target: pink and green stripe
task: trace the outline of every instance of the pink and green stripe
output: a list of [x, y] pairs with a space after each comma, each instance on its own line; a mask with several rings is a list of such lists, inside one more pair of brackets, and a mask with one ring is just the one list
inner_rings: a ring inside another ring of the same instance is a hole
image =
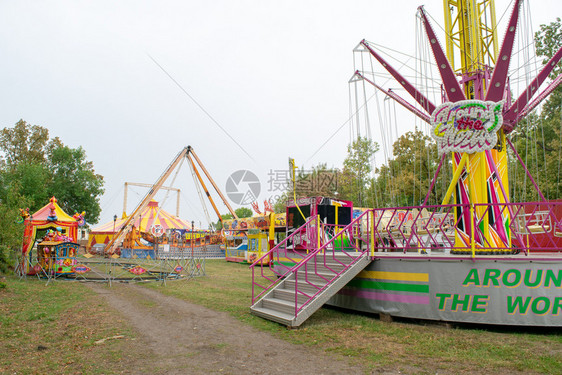
[[416, 304], [429, 304], [429, 278], [427, 273], [388, 272], [374, 271], [363, 271], [344, 288], [338, 294], [361, 298], [403, 303]]

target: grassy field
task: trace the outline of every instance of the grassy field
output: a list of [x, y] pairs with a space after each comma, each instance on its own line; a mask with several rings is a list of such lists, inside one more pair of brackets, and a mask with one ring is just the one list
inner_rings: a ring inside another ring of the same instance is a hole
[[443, 325], [406, 321], [389, 323], [380, 321], [375, 315], [370, 316], [329, 308], [324, 308], [315, 313], [301, 328], [292, 330], [249, 314], [251, 295], [251, 274], [248, 266], [220, 261], [206, 261], [207, 276], [194, 279], [187, 282], [168, 282], [166, 288], [153, 284], [149, 286], [164, 293], [200, 304], [215, 310], [224, 311], [257, 328], [294, 343], [319, 348], [327, 352], [338, 354], [360, 363], [375, 372], [388, 370], [392, 371], [401, 370], [407, 373], [435, 373], [444, 371], [448, 373], [562, 373], [562, 330], [504, 328], [469, 325], [449, 327]]
[[[250, 271], [247, 266], [218, 260], [206, 262], [206, 276], [189, 280], [169, 281], [165, 287], [158, 283], [142, 284], [149, 288], [217, 310], [226, 312], [245, 323], [285, 340], [308, 347], [313, 347], [363, 365], [371, 372], [436, 373], [562, 373], [562, 331], [488, 327], [470, 325], [450, 327], [413, 321], [384, 322], [375, 317], [327, 308], [320, 309], [299, 329], [290, 330], [280, 325], [249, 314], [250, 294]], [[82, 284], [58, 281], [46, 286], [44, 282], [32, 279], [25, 281], [7, 277], [6, 288], [0, 288], [0, 373], [37, 374], [106, 374], [127, 372], [127, 348], [134, 344], [135, 334], [124, 319], [111, 315], [101, 297]], [[119, 335], [125, 338], [105, 341], [103, 345], [96, 345], [94, 341]]]
[[[123, 319], [111, 315], [99, 296], [80, 283], [59, 281], [46, 286], [45, 282], [32, 278], [22, 282], [14, 277], [7, 277], [4, 288], [0, 288], [0, 373], [5, 374], [108, 374], [121, 373], [126, 367], [126, 363], [121, 360], [129, 340], [134, 339], [134, 334]], [[101, 345], [96, 345], [95, 341], [116, 336], [124, 338], [108, 340]]]

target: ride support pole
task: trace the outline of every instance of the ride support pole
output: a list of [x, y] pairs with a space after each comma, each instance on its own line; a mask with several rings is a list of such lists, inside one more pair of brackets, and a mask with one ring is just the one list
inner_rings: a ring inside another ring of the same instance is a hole
[[471, 202], [470, 205], [470, 213], [471, 231], [470, 240], [471, 246], [472, 258], [475, 258], [475, 227], [474, 223], [475, 219], [475, 211], [473, 202]]

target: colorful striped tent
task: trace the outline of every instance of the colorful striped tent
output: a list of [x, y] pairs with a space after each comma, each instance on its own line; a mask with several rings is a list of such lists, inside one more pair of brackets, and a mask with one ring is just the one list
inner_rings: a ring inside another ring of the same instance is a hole
[[[163, 209], [159, 208], [158, 202], [152, 200], [147, 206], [133, 221], [135, 228], [140, 228], [141, 232], [149, 232], [153, 225], [161, 225], [164, 230], [171, 229], [180, 229], [191, 230], [191, 224], [187, 221], [172, 215]], [[91, 249], [95, 244], [107, 244], [115, 233], [120, 230], [126, 220], [127, 216], [109, 222], [92, 229], [89, 235], [87, 249]]]
[[25, 225], [23, 242], [22, 247], [22, 254], [24, 258], [27, 255], [33, 246], [35, 240], [37, 229], [53, 229], [60, 227], [64, 230], [64, 234], [76, 241], [77, 236], [78, 220], [64, 212], [57, 202], [57, 199], [53, 196], [49, 203], [25, 219], [24, 223]]

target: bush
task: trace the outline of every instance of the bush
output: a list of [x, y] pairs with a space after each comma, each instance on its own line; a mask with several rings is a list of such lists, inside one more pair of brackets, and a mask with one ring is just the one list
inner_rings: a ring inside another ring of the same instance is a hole
[[[15, 260], [14, 254], [7, 246], [1, 245], [0, 246], [0, 274], [7, 274], [7, 273], [12, 271], [13, 269], [14, 264]], [[2, 287], [0, 284], [0, 288]]]

